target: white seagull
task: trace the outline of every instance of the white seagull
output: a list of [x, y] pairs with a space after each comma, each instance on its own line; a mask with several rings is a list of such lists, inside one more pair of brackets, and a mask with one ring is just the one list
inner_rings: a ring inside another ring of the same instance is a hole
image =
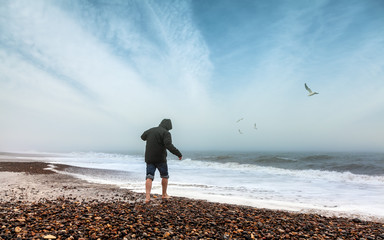
[[239, 128], [238, 130], [240, 134], [243, 134]]
[[305, 87], [308, 92], [309, 92], [308, 96], [312, 96], [316, 94], [320, 94], [316, 92], [312, 92], [312, 90], [308, 87], [306, 83], [305, 82]]
[[256, 123], [254, 123], [254, 129], [256, 129], [257, 131]]
[[244, 119], [245, 118], [240, 118], [240, 119], [235, 122], [237, 123]]

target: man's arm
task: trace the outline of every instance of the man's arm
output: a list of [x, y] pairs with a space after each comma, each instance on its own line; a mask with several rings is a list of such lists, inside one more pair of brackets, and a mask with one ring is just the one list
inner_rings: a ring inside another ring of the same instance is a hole
[[167, 149], [173, 154], [179, 157], [180, 161], [182, 157], [182, 156], [181, 152], [172, 144], [172, 138], [170, 133], [168, 132], [166, 132], [164, 138], [164, 144]]

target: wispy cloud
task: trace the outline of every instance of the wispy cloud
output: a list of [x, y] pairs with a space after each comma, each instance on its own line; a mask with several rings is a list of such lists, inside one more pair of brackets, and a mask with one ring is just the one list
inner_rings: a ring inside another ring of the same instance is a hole
[[[47, 1], [30, 2], [26, 1], [10, 1], [2, 6], [2, 36], [0, 41], [3, 64], [2, 79], [3, 90], [12, 88], [12, 96], [6, 95], [16, 103], [15, 108], [23, 106], [23, 109], [39, 109], [46, 118], [53, 117], [55, 111], [51, 109], [59, 107], [64, 115], [77, 115], [74, 120], [78, 126], [90, 125], [96, 127], [99, 120], [109, 116], [111, 125], [104, 128], [111, 128], [115, 136], [125, 131], [117, 128], [125, 121], [131, 134], [137, 135], [146, 125], [142, 126], [142, 120], [153, 123], [153, 119], [158, 120], [192, 106], [206, 106], [208, 97], [205, 92], [205, 85], [208, 80], [211, 66], [208, 57], [208, 51], [198, 31], [190, 22], [191, 12], [186, 3], [165, 5], [159, 5], [155, 2], [148, 4], [144, 2], [130, 2], [122, 1], [121, 5], [102, 8], [86, 5], [82, 2], [63, 2], [59, 4]], [[27, 90], [39, 94], [27, 101], [22, 96]], [[80, 127], [75, 134], [84, 139], [84, 132]], [[32, 123], [38, 127], [44, 122], [40, 118]], [[121, 138], [107, 145], [122, 145]], [[57, 133], [64, 134], [69, 139], [74, 137], [58, 129]], [[137, 12], [137, 7], [147, 15], [142, 18]], [[85, 15], [81, 15], [83, 8], [92, 7]], [[115, 15], [117, 9], [126, 9], [119, 14]], [[98, 23], [104, 23], [100, 29]], [[171, 104], [180, 100], [180, 104]], [[119, 122], [118, 127], [112, 122]], [[133, 19], [128, 18], [132, 12]], [[89, 146], [95, 142], [90, 140]]]

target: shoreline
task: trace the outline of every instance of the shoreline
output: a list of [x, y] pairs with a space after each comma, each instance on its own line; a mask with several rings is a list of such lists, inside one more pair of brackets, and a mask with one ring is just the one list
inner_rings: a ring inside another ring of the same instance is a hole
[[34, 161], [24, 161], [10, 162], [11, 159], [0, 159], [0, 228], [0, 239], [12, 239], [17, 238], [40, 239], [51, 235], [52, 239], [146, 239], [150, 238], [179, 239], [266, 239], [283, 238], [344, 239], [384, 239], [384, 222], [365, 221], [357, 218], [329, 217], [311, 213], [301, 213], [278, 210], [259, 209], [251, 207], [197, 200], [180, 197], [173, 197], [169, 200], [163, 202], [160, 196], [154, 195], [150, 204], [144, 204], [144, 194], [134, 192], [111, 185], [94, 184], [49, 170], [50, 164], [62, 170], [70, 166]]

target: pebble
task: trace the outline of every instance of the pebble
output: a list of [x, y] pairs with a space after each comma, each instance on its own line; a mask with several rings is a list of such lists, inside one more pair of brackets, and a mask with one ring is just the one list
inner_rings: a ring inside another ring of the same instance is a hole
[[46, 235], [42, 238], [47, 239], [56, 239], [56, 237], [52, 235]]

